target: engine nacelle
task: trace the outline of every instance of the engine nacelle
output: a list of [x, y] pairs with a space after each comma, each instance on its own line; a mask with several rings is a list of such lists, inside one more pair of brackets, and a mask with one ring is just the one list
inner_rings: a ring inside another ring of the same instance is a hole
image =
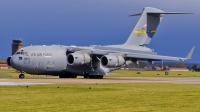
[[122, 56], [112, 55], [105, 55], [101, 57], [101, 64], [105, 67], [109, 67], [107, 68], [111, 67], [109, 68], [114, 67], [121, 67], [124, 63], [125, 65], [125, 61], [123, 57]]
[[85, 64], [87, 64], [91, 62], [91, 58], [88, 54], [76, 53], [71, 53], [67, 56], [67, 60], [69, 65], [78, 66]]

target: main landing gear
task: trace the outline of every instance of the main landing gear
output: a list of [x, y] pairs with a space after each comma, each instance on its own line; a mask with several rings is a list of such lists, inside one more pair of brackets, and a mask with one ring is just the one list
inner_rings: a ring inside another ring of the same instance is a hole
[[61, 74], [63, 75], [59, 75], [59, 78], [77, 78], [77, 75], [75, 74], [69, 74], [65, 75]]
[[22, 72], [19, 76], [20, 80], [21, 79], [25, 78], [25, 76]]
[[[95, 79], [103, 79], [103, 75], [90, 75], [86, 78]], [[84, 77], [85, 79], [85, 76]]]
[[85, 74], [83, 75], [86, 80], [86, 78], [95, 79], [103, 79], [103, 75], [89, 75], [89, 73], [85, 72], [87, 73], [83, 73]]

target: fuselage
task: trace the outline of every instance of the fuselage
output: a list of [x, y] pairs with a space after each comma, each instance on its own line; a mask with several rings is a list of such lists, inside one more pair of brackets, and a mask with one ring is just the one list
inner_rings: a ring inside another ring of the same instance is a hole
[[[82, 75], [84, 71], [90, 72], [90, 74], [99, 74], [104, 75], [112, 70], [118, 69], [121, 67], [114, 68], [110, 68], [102, 67], [99, 61], [95, 57], [91, 56], [92, 60], [93, 60], [92, 64], [88, 64], [80, 66], [72, 66], [68, 64], [67, 59], [68, 51], [72, 48], [77, 48], [75, 47], [77, 46], [72, 46], [54, 45], [48, 46], [42, 45], [44, 46], [30, 46], [20, 49], [11, 57], [9, 61], [11, 66], [14, 68], [19, 71], [25, 72], [29, 74], [46, 75], [56, 75], [70, 73], [78, 74]], [[150, 49], [145, 47], [139, 46], [131, 46], [115, 45], [112, 45], [108, 46], [99, 46], [81, 47], [77, 47], [78, 48], [90, 50], [95, 54], [95, 52], [99, 53], [99, 51], [101, 55], [105, 55], [109, 53], [124, 53], [128, 52], [143, 53], [155, 53]]]

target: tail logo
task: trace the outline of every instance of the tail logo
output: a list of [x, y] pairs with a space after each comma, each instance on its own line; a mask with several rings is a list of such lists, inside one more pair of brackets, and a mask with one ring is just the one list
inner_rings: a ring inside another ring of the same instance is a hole
[[144, 30], [135, 30], [134, 33], [137, 34], [146, 34], [155, 33], [157, 31], [155, 30], [146, 30], [148, 31]]
[[135, 30], [134, 33], [137, 34], [146, 34], [146, 31], [144, 30]]

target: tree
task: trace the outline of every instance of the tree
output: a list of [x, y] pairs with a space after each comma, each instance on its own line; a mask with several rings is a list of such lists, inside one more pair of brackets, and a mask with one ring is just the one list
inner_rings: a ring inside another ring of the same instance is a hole
[[184, 62], [176, 62], [174, 65], [175, 67], [180, 68], [186, 68], [186, 67]]
[[192, 67], [193, 70], [196, 70], [197, 69], [197, 65], [195, 63]]

